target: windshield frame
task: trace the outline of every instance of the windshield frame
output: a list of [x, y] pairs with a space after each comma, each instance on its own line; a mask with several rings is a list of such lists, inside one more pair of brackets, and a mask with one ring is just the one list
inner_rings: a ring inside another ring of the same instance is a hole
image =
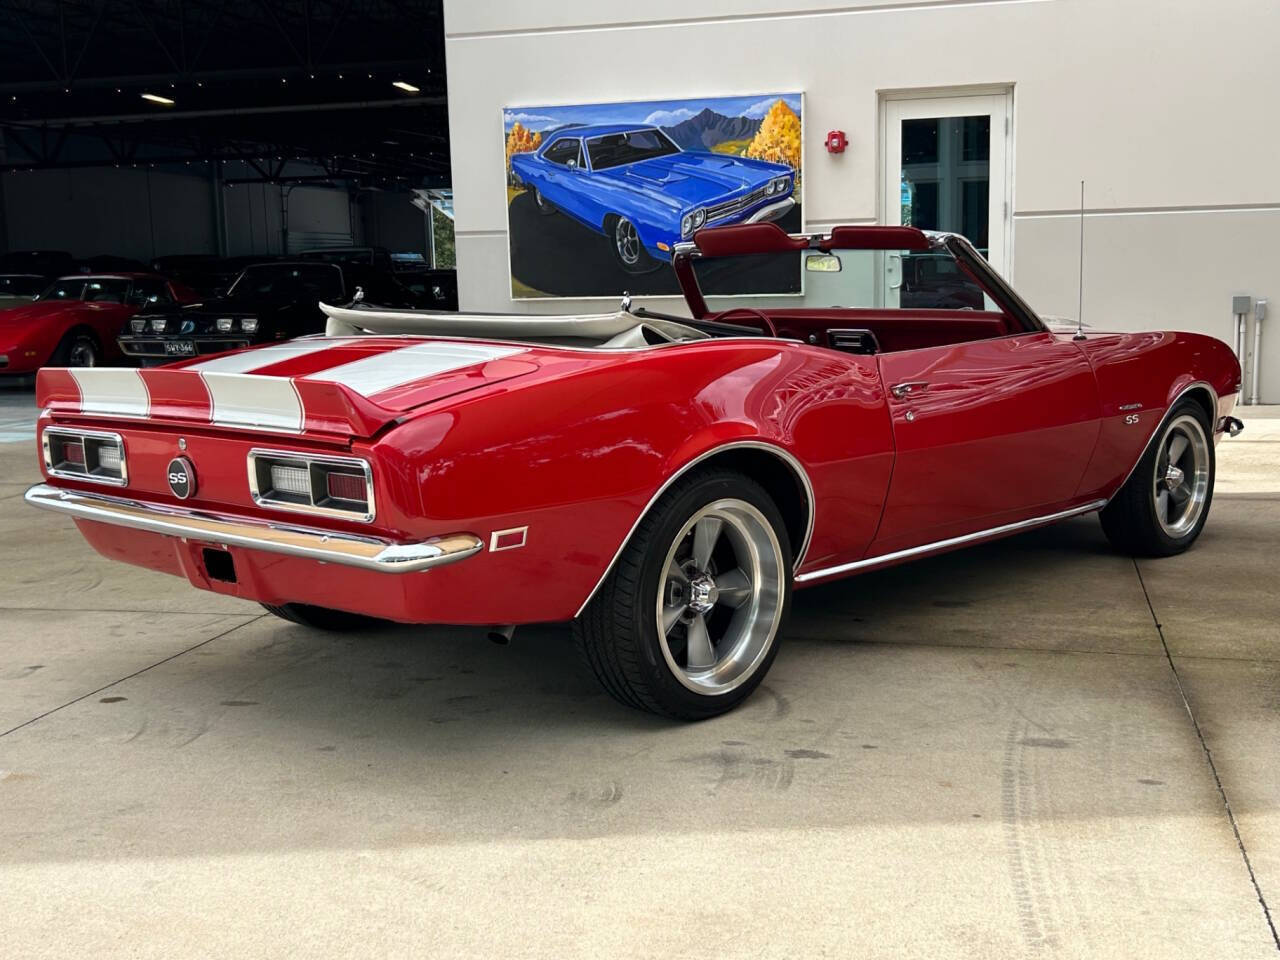
[[909, 227], [875, 225], [836, 227], [827, 235], [788, 234], [773, 224], [705, 228], [690, 241], [679, 242], [673, 251], [672, 265], [692, 318], [700, 321], [710, 313], [692, 261], [708, 256], [700, 247], [700, 239], [710, 248], [726, 247], [721, 256], [755, 253], [781, 253], [792, 251], [837, 252], [841, 250], [907, 250], [915, 252], [941, 252], [949, 254], [970, 279], [1026, 332], [1046, 332], [1048, 328], [1031, 307], [977, 251], [967, 239], [959, 234], [925, 231]]

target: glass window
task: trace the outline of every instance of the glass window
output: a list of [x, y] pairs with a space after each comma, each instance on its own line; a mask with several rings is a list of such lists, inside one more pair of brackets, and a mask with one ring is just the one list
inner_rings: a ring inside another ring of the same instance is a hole
[[130, 289], [130, 281], [123, 278], [92, 278], [86, 278], [82, 300], [88, 302], [125, 303]]
[[989, 253], [991, 117], [987, 115], [970, 116], [903, 120], [901, 132], [901, 165], [903, 189], [902, 223], [923, 229], [961, 233], [985, 256]]
[[345, 295], [341, 270], [335, 265], [317, 264], [262, 264], [246, 268], [228, 291], [229, 296], [237, 298], [276, 298], [309, 297], [334, 302]]
[[945, 253], [929, 252], [903, 255], [902, 285], [899, 291], [899, 306], [905, 309], [962, 309], [983, 310], [985, 301], [982, 289], [969, 278], [950, 255]]
[[679, 148], [663, 133], [655, 127], [589, 138], [586, 143], [593, 170], [600, 170], [681, 152]]
[[23, 275], [0, 275], [0, 296], [7, 297], [33, 297], [39, 294], [45, 283], [44, 278], [39, 276]]
[[152, 278], [141, 278], [135, 280], [129, 298], [129, 303], [141, 306], [158, 303], [168, 303], [172, 302], [168, 292], [167, 286], [163, 281]]
[[82, 300], [85, 282], [77, 278], [65, 278], [57, 281], [45, 289], [40, 295], [38, 299], [43, 300]]
[[[913, 253], [908, 251], [836, 250], [819, 265], [824, 269], [806, 269], [806, 260], [817, 252], [809, 250], [698, 259], [692, 261], [698, 284], [704, 295], [733, 294], [803, 294], [800, 298], [776, 304], [785, 307], [836, 308], [982, 310], [984, 306], [983, 290], [964, 273], [951, 255], [944, 251]], [[886, 295], [886, 278], [900, 278], [896, 303]]]
[[564, 138], [553, 143], [543, 154], [544, 158], [553, 163], [565, 165], [571, 160], [577, 162], [580, 151], [580, 142], [575, 138]]

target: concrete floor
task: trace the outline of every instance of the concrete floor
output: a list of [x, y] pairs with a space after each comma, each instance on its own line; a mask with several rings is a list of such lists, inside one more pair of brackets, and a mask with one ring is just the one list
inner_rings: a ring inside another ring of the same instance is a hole
[[[1200, 545], [1184, 557], [1138, 564], [1110, 552], [1093, 518], [799, 594], [785, 645], [765, 686], [737, 713], [696, 726], [677, 726], [615, 706], [577, 665], [564, 628], [528, 630], [500, 649], [474, 631], [406, 628], [353, 637], [311, 633], [171, 578], [105, 562], [84, 548], [71, 523], [26, 509], [19, 494], [38, 475], [29, 439], [0, 446], [0, 954], [11, 956], [471, 956], [1275, 958], [1278, 947], [1260, 896], [1280, 906], [1280, 583], [1280, 420], [1257, 417], [1243, 437], [1220, 446], [1218, 495]], [[0, 420], [24, 406], [30, 393], [0, 397]]]

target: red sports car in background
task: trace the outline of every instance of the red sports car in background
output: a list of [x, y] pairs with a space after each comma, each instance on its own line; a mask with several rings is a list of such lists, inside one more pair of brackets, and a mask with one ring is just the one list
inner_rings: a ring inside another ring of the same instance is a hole
[[153, 273], [112, 273], [65, 276], [53, 282], [32, 302], [0, 311], [0, 375], [31, 374], [43, 366], [90, 367], [122, 357], [116, 341], [129, 317], [148, 305], [189, 302], [197, 300], [196, 292]]
[[[44, 481], [26, 493], [29, 504], [72, 516], [91, 545], [108, 557], [184, 577], [198, 588], [254, 600], [291, 622], [334, 630], [380, 617], [404, 622], [489, 625], [503, 637], [517, 624], [574, 619], [579, 648], [607, 691], [624, 703], [677, 718], [703, 718], [729, 710], [760, 683], [774, 657], [794, 589], [1095, 512], [1117, 550], [1145, 556], [1173, 556], [1194, 544], [1209, 514], [1215, 478], [1215, 442], [1241, 427], [1232, 416], [1241, 367], [1225, 342], [1181, 332], [1054, 332], [962, 238], [903, 227], [837, 227], [827, 235], [789, 236], [772, 223], [701, 230], [672, 260], [690, 312], [682, 318], [639, 309], [594, 316], [471, 315], [330, 306], [328, 334], [145, 370], [43, 370], [36, 381]], [[902, 258], [910, 254], [945, 256], [985, 309], [924, 307], [902, 302]], [[712, 312], [702, 284], [726, 277], [799, 293]]]

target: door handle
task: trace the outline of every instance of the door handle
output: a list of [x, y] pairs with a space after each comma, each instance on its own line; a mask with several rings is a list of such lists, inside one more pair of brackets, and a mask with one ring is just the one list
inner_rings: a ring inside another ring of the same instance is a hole
[[910, 381], [894, 385], [890, 388], [893, 396], [898, 399], [904, 398], [912, 394], [920, 393], [926, 390], [928, 386], [928, 382], [922, 381]]

